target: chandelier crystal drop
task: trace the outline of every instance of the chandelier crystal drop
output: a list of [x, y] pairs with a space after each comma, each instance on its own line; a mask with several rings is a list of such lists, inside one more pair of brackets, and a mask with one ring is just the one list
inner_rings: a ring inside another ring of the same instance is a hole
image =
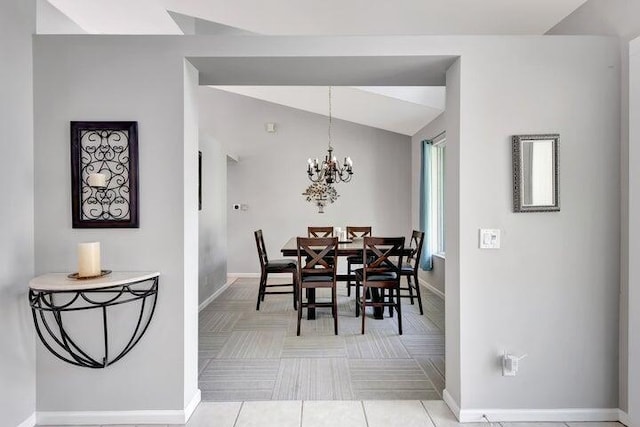
[[332, 87], [329, 85], [329, 105], [328, 128], [328, 153], [322, 161], [317, 158], [314, 159], [308, 158], [307, 172], [309, 180], [315, 183], [325, 183], [329, 185], [340, 182], [348, 182], [352, 179], [353, 173], [353, 162], [349, 156], [345, 157], [341, 165], [338, 161], [337, 158], [333, 153], [331, 129], [332, 131], [332, 106], [331, 101]]
[[324, 213], [324, 208], [327, 204], [334, 203], [339, 196], [336, 190], [332, 185], [324, 183], [311, 183], [302, 195], [306, 197], [306, 201], [310, 202], [316, 205], [319, 213]]

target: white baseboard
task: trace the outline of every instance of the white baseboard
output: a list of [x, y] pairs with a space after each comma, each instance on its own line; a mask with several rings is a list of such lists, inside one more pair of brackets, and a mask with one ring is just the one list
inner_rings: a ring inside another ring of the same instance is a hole
[[452, 412], [457, 419], [460, 420], [460, 409], [458, 405], [446, 389], [444, 389], [443, 392], [443, 399], [446, 404]]
[[201, 311], [226, 290], [237, 278], [238, 277], [228, 277], [227, 281], [221, 288], [216, 291], [199, 305], [199, 311]]
[[189, 403], [183, 410], [143, 410], [121, 411], [38, 411], [35, 418], [38, 424], [67, 425], [84, 425], [147, 424], [186, 424], [200, 402], [201, 398], [201, 391], [198, 389]]
[[184, 419], [183, 424], [187, 423], [201, 401], [201, 390], [197, 389], [193, 397], [187, 406], [185, 407], [184, 412]]
[[228, 273], [228, 277], [239, 278], [258, 278], [260, 277], [260, 273]]
[[619, 414], [618, 417], [618, 421], [626, 426], [630, 426], [631, 424], [628, 413], [620, 409], [618, 410]]
[[30, 416], [17, 426], [18, 427], [34, 427], [36, 424], [36, 414], [35, 412], [30, 415]]
[[419, 283], [431, 291], [439, 297], [444, 300], [445, 298], [445, 294], [441, 291], [436, 288], [422, 278], [419, 278]]
[[461, 423], [474, 422], [486, 422], [483, 416], [486, 416], [490, 422], [615, 422], [619, 420], [619, 409], [602, 408], [592, 409], [588, 408], [580, 409], [572, 409], [470, 409], [468, 410], [462, 409], [458, 418]]
[[[259, 273], [228, 273], [228, 277], [237, 278], [260, 278], [261, 274]], [[271, 278], [290, 278], [292, 273], [269, 273], [268, 277]]]
[[462, 423], [481, 422], [486, 422], [485, 416], [491, 422], [612, 422], [619, 421], [628, 426], [628, 418], [627, 414], [620, 410], [611, 408], [593, 409], [588, 408], [580, 409], [461, 409], [446, 389], [443, 392], [443, 399], [456, 418]]

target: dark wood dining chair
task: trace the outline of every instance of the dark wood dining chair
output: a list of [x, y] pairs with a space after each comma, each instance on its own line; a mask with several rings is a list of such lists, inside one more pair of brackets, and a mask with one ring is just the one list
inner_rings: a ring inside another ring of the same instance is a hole
[[[363, 259], [368, 260], [361, 269], [355, 269], [356, 281], [356, 317], [362, 313], [362, 335], [365, 330], [366, 306], [379, 307], [384, 313], [384, 307], [390, 307], [396, 310], [398, 318], [399, 335], [402, 335], [402, 317], [400, 291], [400, 281], [404, 250], [405, 237], [363, 237]], [[388, 298], [385, 302], [385, 295], [388, 291]], [[360, 297], [360, 288], [362, 288], [362, 297]]]
[[[265, 295], [270, 294], [293, 294], [293, 308], [297, 308], [297, 264], [296, 260], [290, 259], [281, 259], [269, 260], [264, 241], [262, 230], [256, 230], [254, 234], [260, 262], [261, 272], [256, 310], [259, 310], [261, 301], [264, 301]], [[293, 280], [292, 283], [282, 284], [268, 284], [268, 273], [292, 273]], [[288, 287], [292, 287], [292, 291], [268, 291], [268, 288]]]
[[312, 226], [308, 227], [308, 237], [333, 237], [334, 229], [332, 226], [328, 226], [316, 227]]
[[[334, 321], [334, 333], [338, 336], [338, 313], [336, 283], [336, 266], [338, 241], [337, 237], [312, 238], [297, 237], [297, 256], [299, 265], [297, 283], [298, 308], [297, 335], [300, 335], [302, 312], [303, 307], [310, 308], [327, 307], [331, 308]], [[319, 288], [331, 288], [331, 302], [316, 302], [315, 290]], [[303, 301], [303, 293], [307, 293], [307, 302]]]
[[[353, 255], [348, 257], [347, 258], [347, 271], [348, 277], [346, 285], [347, 287], [347, 295], [350, 296], [351, 294], [351, 287], [354, 286], [352, 282], [352, 278], [356, 278], [353, 275], [353, 265], [362, 265], [363, 263], [362, 256], [358, 255]], [[371, 236], [372, 232], [372, 226], [347, 226], [346, 229], [347, 238], [351, 240]]]
[[[407, 281], [407, 287], [400, 287], [401, 292], [400, 296], [403, 298], [410, 298], [411, 304], [414, 305], [414, 289], [416, 294], [415, 298], [418, 300], [420, 314], [423, 315], [423, 308], [418, 277], [418, 273], [424, 238], [424, 232], [416, 230], [413, 230], [410, 242], [411, 254], [407, 257], [406, 262], [402, 265], [401, 276], [406, 277]], [[408, 290], [408, 294], [402, 292]]]

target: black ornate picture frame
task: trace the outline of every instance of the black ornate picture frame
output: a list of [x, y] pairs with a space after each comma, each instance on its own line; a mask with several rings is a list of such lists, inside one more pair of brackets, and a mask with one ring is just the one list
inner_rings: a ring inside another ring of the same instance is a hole
[[[73, 228], [139, 228], [138, 188], [138, 139], [137, 122], [129, 121], [90, 122], [72, 121], [70, 125], [71, 147], [72, 216]], [[96, 187], [95, 182], [101, 182]]]

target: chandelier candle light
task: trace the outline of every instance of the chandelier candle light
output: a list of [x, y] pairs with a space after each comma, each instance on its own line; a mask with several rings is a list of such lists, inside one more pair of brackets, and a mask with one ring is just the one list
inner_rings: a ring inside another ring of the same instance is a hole
[[329, 107], [328, 146], [328, 153], [322, 162], [319, 162], [318, 158], [313, 159], [308, 159], [307, 171], [308, 177], [313, 183], [323, 182], [330, 185], [339, 182], [348, 182], [352, 179], [353, 173], [353, 162], [349, 156], [345, 157], [341, 166], [333, 152], [331, 133], [332, 122], [331, 97], [332, 89], [329, 85]]

